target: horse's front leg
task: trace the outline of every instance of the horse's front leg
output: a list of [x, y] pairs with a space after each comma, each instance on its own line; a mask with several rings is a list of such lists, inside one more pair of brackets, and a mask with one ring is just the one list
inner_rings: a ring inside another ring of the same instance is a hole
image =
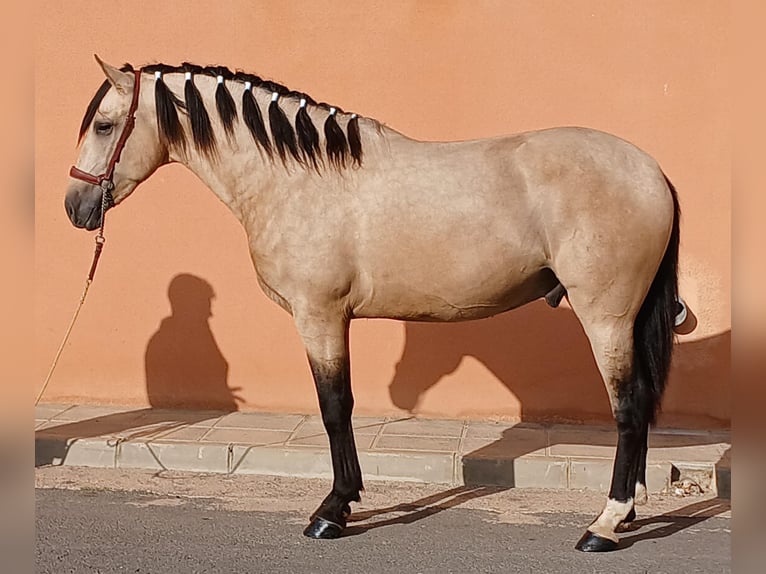
[[328, 320], [316, 316], [295, 318], [305, 344], [318, 396], [322, 419], [329, 439], [333, 470], [333, 486], [330, 493], [311, 516], [309, 526], [303, 531], [306, 537], [327, 539], [339, 537], [346, 525], [346, 520], [350, 513], [350, 501], [360, 501], [360, 492], [363, 488], [362, 477], [355, 445], [351, 420], [353, 405], [348, 348], [348, 321], [337, 319]]

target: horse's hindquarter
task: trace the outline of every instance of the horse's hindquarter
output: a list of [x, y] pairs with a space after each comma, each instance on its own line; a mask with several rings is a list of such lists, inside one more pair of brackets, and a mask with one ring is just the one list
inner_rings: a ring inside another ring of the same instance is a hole
[[631, 322], [641, 304], [663, 256], [673, 221], [673, 202], [664, 175], [654, 159], [630, 143], [609, 134], [584, 128], [557, 128], [529, 134], [527, 142], [517, 155], [518, 164], [524, 171], [530, 195], [540, 196], [541, 217], [550, 251], [550, 265], [573, 299], [573, 292], [590, 306], [609, 316], [621, 316]]

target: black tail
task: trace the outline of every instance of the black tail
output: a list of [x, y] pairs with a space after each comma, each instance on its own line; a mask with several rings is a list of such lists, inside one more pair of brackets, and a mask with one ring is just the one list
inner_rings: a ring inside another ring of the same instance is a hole
[[670, 369], [674, 338], [673, 328], [677, 309], [678, 281], [677, 277], [680, 227], [679, 225], [680, 211], [676, 190], [670, 180], [665, 176], [674, 203], [674, 216], [670, 238], [663, 258], [634, 324], [634, 371], [636, 375], [634, 383], [638, 388], [634, 389], [633, 397], [640, 404], [636, 405], [642, 412], [648, 422], [653, 422], [659, 408]]

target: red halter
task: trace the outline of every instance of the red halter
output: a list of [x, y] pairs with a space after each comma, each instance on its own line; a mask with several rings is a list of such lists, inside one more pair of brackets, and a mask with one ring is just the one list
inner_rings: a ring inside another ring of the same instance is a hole
[[133, 94], [131, 103], [126, 120], [125, 125], [105, 171], [100, 175], [95, 175], [81, 170], [73, 165], [70, 170], [70, 177], [83, 181], [90, 184], [101, 186], [105, 193], [110, 193], [114, 186], [112, 179], [115, 167], [119, 160], [122, 151], [135, 125], [135, 115], [137, 108], [139, 99], [141, 71], [137, 69], [134, 73], [135, 78]]

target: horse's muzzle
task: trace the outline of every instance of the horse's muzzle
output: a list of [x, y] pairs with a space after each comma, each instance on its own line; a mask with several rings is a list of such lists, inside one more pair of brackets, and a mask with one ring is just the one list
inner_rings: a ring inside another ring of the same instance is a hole
[[78, 228], [84, 228], [88, 230], [94, 230], [100, 227], [102, 216], [102, 190], [98, 187], [89, 185], [84, 189], [70, 189], [65, 198], [65, 208], [68, 216], [73, 225]]

